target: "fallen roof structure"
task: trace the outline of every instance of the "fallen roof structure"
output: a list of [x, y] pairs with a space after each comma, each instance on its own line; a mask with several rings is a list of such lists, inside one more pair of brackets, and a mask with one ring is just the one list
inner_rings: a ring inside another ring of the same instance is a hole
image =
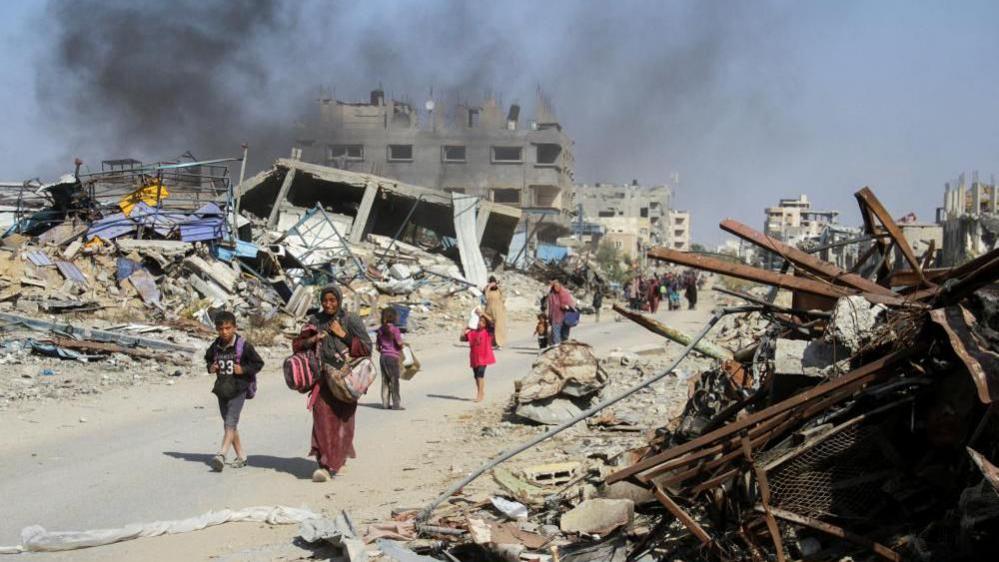
[[[272, 169], [249, 178], [240, 185], [238, 191], [239, 207], [275, 224], [282, 207], [287, 205], [308, 208], [318, 203], [334, 212], [351, 216], [355, 219], [347, 239], [356, 243], [370, 233], [394, 237], [408, 221], [446, 237], [457, 238], [451, 193], [402, 183], [388, 178], [286, 159], [278, 159]], [[520, 209], [480, 199], [477, 206], [476, 227], [479, 245], [505, 254], [521, 216]]]

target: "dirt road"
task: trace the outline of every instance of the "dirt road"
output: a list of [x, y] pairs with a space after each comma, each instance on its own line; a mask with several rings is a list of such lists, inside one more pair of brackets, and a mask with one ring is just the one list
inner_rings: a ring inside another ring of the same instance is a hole
[[[346, 508], [358, 521], [387, 516], [393, 506], [419, 506], [441, 491], [440, 484], [474, 469], [471, 459], [427, 455], [426, 445], [448, 440], [461, 414], [479, 406], [467, 400], [474, 392], [466, 351], [455, 333], [414, 337], [424, 371], [402, 387], [404, 412], [380, 410], [377, 382], [358, 410], [355, 443], [358, 455], [332, 483], [314, 484], [309, 479], [315, 465], [307, 455], [312, 421], [303, 396], [285, 389], [278, 359], [272, 357], [262, 377], [258, 397], [247, 404], [239, 428], [250, 458], [248, 468], [212, 473], [206, 463], [217, 447], [222, 429], [208, 377], [182, 379], [176, 384], [121, 389], [71, 403], [26, 405], [0, 414], [0, 544], [18, 544], [21, 528], [37, 523], [51, 530], [81, 530], [121, 526], [130, 523], [191, 517], [215, 509], [278, 504], [333, 512]], [[298, 528], [232, 524], [184, 535], [140, 540], [62, 554], [21, 556], [27, 558], [90, 560], [143, 560], [276, 558], [290, 555], [261, 545], [290, 544]], [[512, 382], [526, 373], [536, 354], [536, 341], [530, 336], [533, 326], [511, 326], [511, 345], [498, 354], [498, 363], [487, 373], [487, 402], [504, 403], [512, 391]], [[587, 316], [572, 337], [593, 344], [599, 354], [664, 341], [627, 321], [617, 321], [608, 309], [599, 325]], [[709, 300], [696, 311], [660, 312], [659, 318], [693, 333], [708, 317]]]

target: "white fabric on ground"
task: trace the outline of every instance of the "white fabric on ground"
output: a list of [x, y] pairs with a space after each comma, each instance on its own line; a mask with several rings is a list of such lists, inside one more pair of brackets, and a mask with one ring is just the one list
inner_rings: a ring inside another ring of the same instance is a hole
[[229, 522], [263, 522], [274, 525], [283, 524], [297, 524], [309, 519], [319, 518], [319, 515], [307, 509], [278, 506], [258, 506], [235, 510], [225, 510], [209, 512], [196, 517], [180, 520], [133, 524], [117, 529], [107, 529], [73, 532], [50, 532], [37, 525], [24, 528], [21, 533], [22, 545], [11, 547], [0, 547], [0, 554], [10, 554], [22, 552], [48, 552], [69, 550], [99, 546], [145, 537], [184, 533], [199, 530]]

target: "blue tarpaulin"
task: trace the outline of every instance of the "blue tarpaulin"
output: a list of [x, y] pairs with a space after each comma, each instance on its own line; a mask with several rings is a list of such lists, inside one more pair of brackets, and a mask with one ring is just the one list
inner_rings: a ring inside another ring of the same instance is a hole
[[566, 247], [555, 245], [539, 243], [536, 250], [536, 257], [540, 260], [548, 262], [555, 261], [559, 261], [563, 259], [568, 255], [569, 249]]

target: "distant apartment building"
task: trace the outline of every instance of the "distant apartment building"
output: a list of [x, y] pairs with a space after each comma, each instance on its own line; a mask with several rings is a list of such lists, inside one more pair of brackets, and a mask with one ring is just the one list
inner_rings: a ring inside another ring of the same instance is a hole
[[[605, 236], [613, 234], [634, 236], [635, 253], [639, 252], [638, 246], [644, 247], [670, 244], [669, 211], [672, 189], [665, 185], [642, 186], [635, 179], [629, 184], [611, 184], [607, 183], [577, 184], [573, 188], [570, 206], [584, 229], [592, 233], [597, 232]], [[618, 241], [624, 240], [624, 236], [615, 236]]]
[[669, 211], [669, 237], [667, 245], [674, 250], [683, 251], [690, 251], [691, 247], [691, 214], [687, 211]]
[[780, 199], [778, 205], [765, 209], [766, 217], [763, 231], [768, 235], [793, 245], [805, 240], [819, 237], [826, 225], [837, 223], [838, 211], [819, 211], [812, 208], [807, 196], [803, 194], [796, 199], [788, 198]]
[[319, 99], [319, 121], [303, 126], [295, 147], [303, 160], [348, 170], [372, 173], [415, 185], [478, 196], [484, 199], [522, 208], [526, 222], [536, 225], [538, 238], [551, 240], [569, 231], [565, 204], [573, 182], [573, 142], [554, 117], [549, 104], [540, 95], [535, 118], [525, 123], [518, 105], [512, 105], [504, 112], [495, 99], [488, 99], [480, 105], [456, 104], [447, 107], [440, 100], [429, 99], [421, 109], [405, 102], [387, 98], [382, 90], [374, 90], [366, 102], [356, 103], [330, 98]]

